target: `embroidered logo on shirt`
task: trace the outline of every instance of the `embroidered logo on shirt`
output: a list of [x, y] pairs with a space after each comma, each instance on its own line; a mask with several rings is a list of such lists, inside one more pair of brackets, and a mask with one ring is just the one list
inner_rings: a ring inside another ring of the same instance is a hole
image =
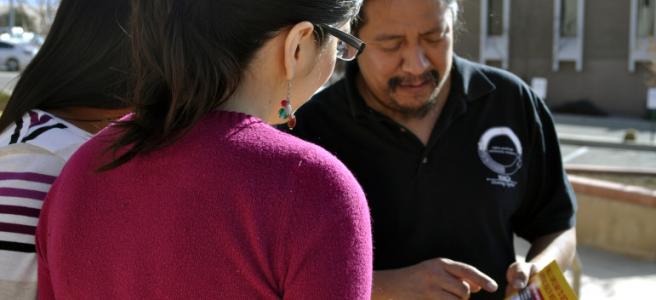
[[522, 166], [522, 155], [523, 151], [521, 143], [516, 134], [509, 127], [495, 127], [487, 130], [480, 138], [478, 144], [478, 153], [480, 158], [484, 165], [492, 171], [497, 174], [497, 178], [487, 178], [487, 181], [494, 185], [501, 186], [507, 188], [516, 188], [517, 182], [513, 181], [512, 176], [520, 170]]

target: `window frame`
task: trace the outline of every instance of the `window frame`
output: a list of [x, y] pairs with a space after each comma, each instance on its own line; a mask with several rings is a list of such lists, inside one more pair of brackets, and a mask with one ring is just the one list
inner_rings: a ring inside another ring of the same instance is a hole
[[576, 0], [577, 9], [576, 32], [576, 37], [568, 37], [562, 36], [561, 25], [563, 22], [562, 8], [566, 0], [554, 0], [553, 45], [552, 70], [554, 71], [559, 71], [561, 62], [575, 62], [577, 72], [581, 72], [583, 69], [583, 62], [585, 31], [585, 0]]
[[490, 61], [500, 61], [503, 69], [509, 69], [509, 48], [510, 36], [511, 0], [503, 0], [502, 19], [502, 35], [492, 36], [488, 35], [489, 7], [489, 0], [481, 0], [480, 19], [481, 28], [480, 37], [479, 61], [484, 64]]
[[[651, 44], [655, 41], [656, 31], [656, 17], [654, 18], [652, 26], [654, 26], [652, 36], [642, 38], [638, 36], [638, 23], [639, 19], [638, 2], [639, 0], [631, 0], [630, 19], [629, 46], [628, 71], [632, 73], [636, 71], [636, 65], [641, 62], [652, 62], [652, 55], [650, 52]], [[652, 2], [653, 8], [656, 11], [656, 2]]]

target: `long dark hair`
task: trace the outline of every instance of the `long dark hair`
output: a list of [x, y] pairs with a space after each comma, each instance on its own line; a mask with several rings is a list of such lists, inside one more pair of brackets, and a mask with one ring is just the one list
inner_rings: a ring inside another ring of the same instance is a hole
[[122, 108], [128, 106], [124, 101], [129, 90], [128, 81], [130, 59], [128, 35], [126, 31], [130, 14], [130, 0], [62, 0], [50, 31], [42, 47], [32, 61], [23, 72], [14, 89], [0, 120], [0, 132], [4, 131], [9, 125], [22, 117], [27, 111], [35, 108], [46, 110], [78, 106], [98, 108]]
[[[133, 0], [133, 17], [131, 21], [132, 47], [136, 80], [132, 102], [135, 112], [132, 119], [118, 124], [121, 134], [110, 150], [115, 152], [125, 147], [125, 151], [111, 163], [100, 169], [105, 170], [119, 166], [140, 153], [145, 153], [169, 144], [192, 127], [205, 115], [215, 109], [234, 93], [239, 84], [244, 71], [257, 51], [280, 30], [305, 20], [315, 24], [336, 24], [346, 22], [357, 14], [363, 0], [287, 0], [283, 1], [261, 0], [157, 0]], [[320, 32], [315, 32], [320, 42], [324, 39]]]

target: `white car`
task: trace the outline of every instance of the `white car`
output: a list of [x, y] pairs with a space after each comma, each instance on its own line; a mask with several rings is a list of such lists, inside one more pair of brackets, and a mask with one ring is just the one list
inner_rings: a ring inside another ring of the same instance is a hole
[[3, 41], [0, 41], [0, 67], [4, 67], [5, 70], [10, 71], [18, 71], [23, 69], [33, 58], [36, 54], [39, 49], [35, 47], [27, 44], [14, 44]]

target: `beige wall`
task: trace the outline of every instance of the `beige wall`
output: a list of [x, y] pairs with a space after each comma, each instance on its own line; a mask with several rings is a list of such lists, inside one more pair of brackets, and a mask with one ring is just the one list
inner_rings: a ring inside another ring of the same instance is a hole
[[587, 195], [583, 193], [577, 193], [578, 210], [577, 217], [577, 238], [579, 244], [597, 247], [602, 249], [651, 261], [656, 261], [656, 208], [626, 203], [612, 199]]
[[[630, 6], [630, 0], [587, 0], [585, 10], [585, 34], [582, 72], [575, 72], [574, 63], [561, 63], [561, 71], [553, 72], [551, 68], [552, 58], [553, 0], [511, 0], [510, 59], [510, 70], [529, 82], [531, 77], [546, 77], [549, 81], [547, 103], [552, 107], [569, 101], [588, 99], [604, 110], [614, 115], [641, 117], [646, 115], [646, 104], [647, 82], [650, 76], [645, 65], [639, 65], [635, 73], [628, 72], [628, 57]], [[480, 9], [480, 0], [464, 0], [462, 18], [464, 22], [456, 41], [456, 51], [459, 55], [478, 61], [479, 53]]]

